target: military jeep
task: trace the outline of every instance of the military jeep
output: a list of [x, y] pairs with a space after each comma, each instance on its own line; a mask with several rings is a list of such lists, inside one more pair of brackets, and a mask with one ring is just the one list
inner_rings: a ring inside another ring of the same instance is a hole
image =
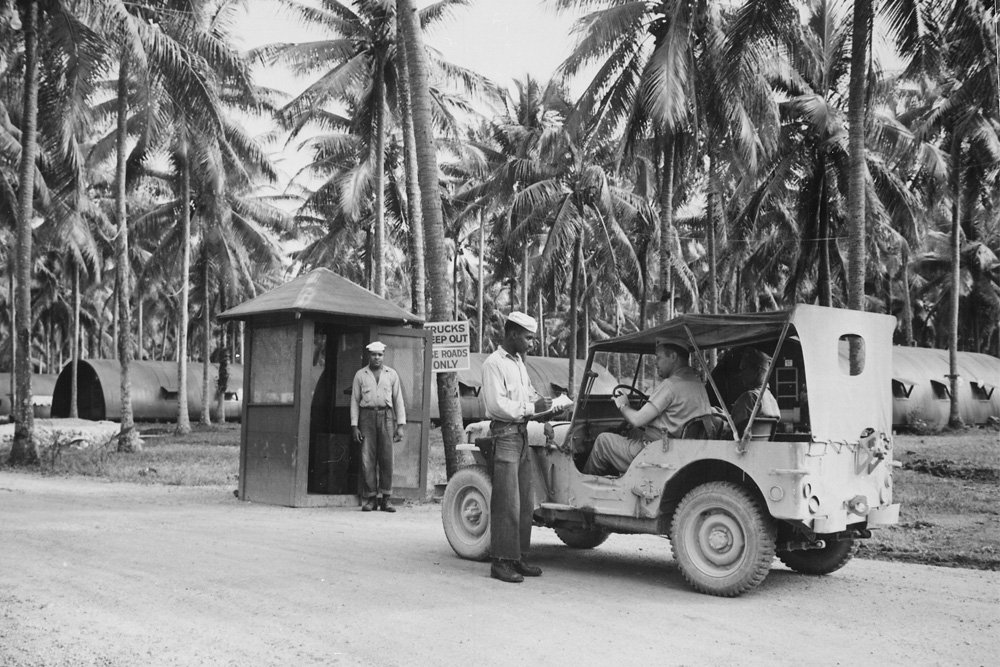
[[[896, 320], [888, 316], [800, 304], [788, 311], [735, 315], [684, 315], [657, 327], [592, 344], [570, 421], [539, 425], [529, 431], [535, 500], [534, 523], [552, 529], [569, 548], [597, 548], [611, 533], [667, 535], [682, 576], [696, 591], [719, 596], [738, 596], [763, 583], [775, 555], [793, 571], [821, 576], [842, 568], [854, 556], [857, 540], [870, 537], [872, 527], [898, 523], [899, 505], [892, 502], [891, 377], [891, 336]], [[611, 394], [592, 393], [595, 363], [603, 365], [623, 383], [614, 391], [628, 390], [632, 406], [638, 408], [656, 383], [654, 352], [657, 337], [684, 336], [692, 345], [692, 364], [702, 372], [714, 409], [686, 425], [679, 439], [639, 432], [624, 422]], [[459, 447], [470, 452], [476, 464], [460, 468], [447, 485], [442, 507], [444, 531], [454, 551], [463, 558], [485, 561], [489, 556], [490, 462], [487, 457], [489, 437]], [[734, 424], [730, 408], [742, 389], [736, 370], [740, 357], [752, 348], [771, 356], [764, 382], [778, 402], [780, 420], [760, 418], [758, 397], [746, 424]], [[580, 472], [597, 436], [610, 430], [649, 441], [624, 473], [616, 478]], [[718, 363], [709, 370], [710, 357], [718, 357]], [[481, 437], [489, 423], [478, 425]]]

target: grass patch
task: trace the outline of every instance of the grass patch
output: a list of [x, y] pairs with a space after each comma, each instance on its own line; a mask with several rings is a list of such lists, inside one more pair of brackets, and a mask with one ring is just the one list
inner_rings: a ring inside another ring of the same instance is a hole
[[894, 438], [894, 455], [904, 466], [893, 473], [894, 501], [902, 504], [899, 525], [874, 531], [872, 539], [862, 542], [859, 553], [861, 557], [1000, 571], [1000, 483], [1000, 442], [994, 430], [968, 430], [959, 432], [944, 431], [937, 435], [901, 435]]
[[[117, 443], [116, 438], [102, 439], [85, 447], [75, 445], [70, 439], [58, 438], [40, 452], [41, 461], [36, 470], [45, 475], [76, 475], [100, 478], [115, 482], [185, 486], [235, 485], [238, 481], [240, 424], [226, 424], [210, 426], [192, 425], [192, 432], [184, 436], [174, 436], [171, 425], [137, 425], [144, 441], [142, 452], [120, 453], [115, 450]], [[9, 444], [0, 448], [0, 460], [6, 461], [9, 452]]]

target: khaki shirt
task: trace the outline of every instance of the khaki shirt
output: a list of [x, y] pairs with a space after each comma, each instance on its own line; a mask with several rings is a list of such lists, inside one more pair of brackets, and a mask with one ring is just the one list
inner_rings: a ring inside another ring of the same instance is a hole
[[368, 365], [357, 372], [354, 378], [350, 404], [351, 420], [351, 426], [358, 426], [360, 408], [388, 407], [393, 408], [397, 425], [406, 424], [406, 415], [404, 402], [402, 397], [398, 375], [391, 367], [383, 366], [377, 383], [373, 372]]
[[[745, 392], [739, 397], [735, 403], [731, 414], [734, 424], [739, 425], [748, 421], [754, 405], [756, 403], [759, 392], [757, 388]], [[757, 417], [776, 418], [780, 419], [780, 409], [776, 400], [769, 390], [765, 388], [763, 397]]]
[[486, 410], [486, 415], [489, 419], [512, 422], [522, 422], [535, 413], [534, 403], [541, 397], [531, 384], [525, 365], [520, 356], [508, 353], [503, 347], [500, 347], [484, 361], [482, 369], [482, 389]]
[[693, 367], [685, 366], [660, 382], [649, 397], [649, 402], [656, 407], [659, 413], [648, 425], [673, 438], [679, 437], [682, 427], [693, 418], [708, 414], [712, 411], [710, 402], [704, 384]]

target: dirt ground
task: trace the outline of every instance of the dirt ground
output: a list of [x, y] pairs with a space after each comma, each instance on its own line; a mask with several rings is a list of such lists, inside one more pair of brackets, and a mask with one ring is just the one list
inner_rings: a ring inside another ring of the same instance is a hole
[[0, 664], [4, 667], [178, 665], [364, 665], [609, 665], [613, 664], [704, 665], [989, 665], [1000, 648], [1000, 573], [856, 559], [836, 574], [818, 579], [792, 573], [777, 563], [762, 587], [739, 599], [720, 599], [693, 593], [681, 579], [664, 538], [616, 535], [595, 551], [565, 549], [551, 531], [536, 529], [532, 560], [545, 569], [543, 577], [514, 586], [489, 579], [487, 565], [457, 559], [443, 537], [439, 504], [413, 505], [393, 514], [360, 512], [353, 508], [291, 509], [238, 502], [229, 487], [172, 487], [0, 472]]

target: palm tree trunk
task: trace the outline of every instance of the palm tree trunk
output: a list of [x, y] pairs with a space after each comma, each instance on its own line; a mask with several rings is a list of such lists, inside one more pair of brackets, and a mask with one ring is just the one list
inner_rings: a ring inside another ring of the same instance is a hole
[[143, 360], [143, 300], [141, 292], [141, 287], [137, 286], [137, 346], [136, 359]]
[[537, 315], [538, 319], [539, 343], [539, 356], [543, 357], [547, 357], [546, 331], [544, 313], [544, 290], [540, 290], [538, 297], [538, 310]]
[[483, 311], [484, 307], [485, 251], [485, 227], [482, 216], [482, 210], [476, 211], [479, 227], [478, 270], [477, 309], [477, 327], [478, 333], [477, 352], [483, 353], [484, 327], [484, 315]]
[[674, 143], [672, 138], [667, 138], [664, 150], [663, 168], [661, 174], [660, 199], [660, 241], [659, 248], [661, 293], [660, 298], [660, 323], [665, 322], [673, 316], [672, 272], [671, 261], [671, 247], [673, 223], [673, 203], [674, 191], [673, 187], [674, 169]]
[[903, 292], [902, 298], [903, 304], [903, 331], [905, 342], [907, 346], [915, 346], [915, 342], [913, 328], [913, 313], [909, 273], [909, 247], [907, 243], [901, 241], [901, 257], [902, 261], [901, 278], [901, 288]]
[[452, 263], [453, 304], [453, 315], [454, 319], [458, 319], [459, 315], [459, 247], [457, 239], [456, 240]]
[[39, 451], [35, 440], [31, 390], [30, 338], [31, 334], [31, 299], [32, 229], [35, 162], [37, 149], [38, 77], [38, 53], [39, 8], [37, 0], [31, 0], [26, 8], [26, 19], [23, 23], [25, 49], [24, 53], [25, 73], [21, 147], [22, 151], [19, 173], [16, 268], [17, 284], [15, 296], [15, 329], [16, 350], [14, 362], [15, 389], [11, 408], [15, 426], [14, 437], [8, 461], [9, 465], [29, 465], [39, 462]]
[[[398, 84], [403, 120], [403, 133], [408, 219], [410, 232], [409, 237], [411, 274], [411, 302], [413, 312], [423, 318], [426, 314], [426, 292], [424, 246], [424, 234], [422, 218], [417, 159], [408, 75], [408, 69], [405, 40], [399, 40], [399, 46], [402, 50], [403, 57], [396, 59], [400, 69]], [[399, 24], [399, 16], [397, 12], [397, 33], [402, 35], [402, 28]]]
[[961, 210], [962, 185], [961, 162], [961, 139], [957, 138], [953, 141], [952, 160], [953, 196], [952, 226], [950, 235], [951, 273], [950, 315], [949, 326], [949, 366], [950, 395], [949, 427], [957, 429], [965, 427], [959, 409], [959, 390], [960, 378], [958, 372], [959, 313], [961, 286]]
[[529, 269], [528, 265], [529, 259], [529, 247], [530, 243], [527, 239], [523, 248], [522, 259], [521, 293], [519, 307], [526, 313], [530, 312], [530, 302], [528, 298]]
[[189, 413], [187, 385], [187, 332], [188, 328], [191, 249], [190, 244], [191, 219], [190, 214], [191, 189], [188, 144], [188, 136], [185, 132], [180, 139], [179, 152], [181, 172], [181, 198], [180, 213], [181, 217], [182, 257], [178, 334], [176, 344], [178, 401], [178, 412], [175, 433], [182, 435], [190, 433], [191, 429]]
[[17, 373], [16, 372], [16, 363], [18, 346], [17, 343], [17, 318], [16, 314], [18, 297], [16, 295], [16, 277], [18, 274], [18, 260], [15, 255], [14, 262], [14, 270], [9, 272], [9, 297], [8, 301], [10, 305], [10, 328], [13, 333], [11, 337], [11, 350], [10, 367], [12, 371], [10, 377], [11, 414], [8, 416], [13, 423], [15, 417], [13, 406], [17, 403], [16, 384]]
[[[204, 306], [203, 356], [202, 375], [202, 408], [199, 423], [205, 426], [211, 425], [211, 417], [210, 413], [211, 405], [210, 361], [211, 339], [210, 294], [209, 279], [208, 258], [203, 256], [203, 272]], [[206, 250], [203, 245], [203, 253]]]
[[718, 170], [718, 159], [714, 151], [709, 152], [709, 183], [707, 209], [706, 234], [706, 241], [708, 257], [708, 311], [712, 314], [718, 314], [719, 296], [717, 272], [717, 220], [720, 215], [721, 199], [721, 185]]
[[580, 276], [583, 260], [583, 236], [581, 233], [576, 240], [574, 250], [570, 294], [570, 298], [568, 354], [568, 393], [571, 398], [575, 397], [576, 377], [576, 361], [578, 353], [578, 305], [580, 293]]
[[[223, 425], [226, 421], [225, 408], [225, 394], [228, 388], [229, 372], [229, 354], [228, 339], [227, 335], [228, 331], [228, 323], [223, 322], [220, 326], [219, 357], [219, 368], [217, 386], [217, 422]], [[220, 302], [219, 306], [220, 312], [225, 311], [226, 307], [225, 290], [220, 288], [220, 292], [219, 296]]]
[[828, 191], [825, 165], [821, 157], [819, 169], [821, 182], [820, 193], [821, 200], [818, 204], [817, 213], [819, 219], [817, 227], [819, 256], [818, 279], [819, 305], [828, 307], [832, 306], [832, 294], [830, 256], [830, 242], [829, 208], [827, 203]]
[[73, 299], [74, 303], [73, 330], [73, 339], [71, 347], [71, 391], [69, 417], [78, 418], [78, 365], [79, 360], [81, 331], [80, 320], [81, 305], [80, 282], [80, 268], [77, 264], [73, 266]]
[[[868, 69], [868, 50], [872, 12], [872, 0], [854, 0], [851, 66], [848, 107], [849, 145], [848, 199], [848, 308], [856, 310], [864, 310], [865, 256], [865, 192], [866, 176], [865, 153], [866, 78]], [[852, 372], [860, 372], [859, 363], [852, 350]]]
[[373, 260], [373, 290], [379, 297], [385, 297], [386, 293], [385, 284], [385, 265], [386, 243], [385, 220], [385, 119], [384, 82], [382, 76], [384, 64], [379, 56], [376, 60], [377, 73], [374, 78], [376, 120], [376, 149], [375, 162], [376, 184], [376, 207], [375, 250]]
[[[722, 213], [722, 188], [721, 181], [718, 171], [718, 156], [714, 150], [709, 151], [709, 167], [708, 216], [706, 233], [707, 237], [709, 284], [708, 306], [710, 313], [715, 314], [719, 313], [719, 292], [717, 272], [717, 234]], [[717, 350], [713, 347], [708, 353], [708, 368], [714, 368], [717, 362]]]
[[117, 300], [118, 312], [117, 337], [119, 361], [121, 366], [120, 378], [121, 388], [121, 427], [117, 448], [119, 452], [132, 452], [141, 450], [141, 442], [134, 426], [131, 396], [130, 365], [132, 358], [132, 345], [129, 273], [129, 252], [126, 201], [126, 181], [128, 89], [128, 56], [123, 50], [120, 63], [117, 91], [117, 155], [115, 184], [116, 214], [118, 224], [116, 250], [117, 260], [116, 270], [118, 290]]
[[[446, 322], [449, 302], [443, 218], [439, 193], [437, 159], [431, 117], [431, 107], [428, 83], [428, 65], [421, 34], [419, 20], [413, 0], [395, 0], [408, 60], [408, 68], [421, 193], [421, 203], [425, 228], [426, 259], [429, 270], [428, 278], [432, 294], [432, 307], [431, 320]], [[437, 373], [438, 392], [447, 474], [449, 479], [457, 469], [456, 445], [463, 440], [462, 419], [458, 388], [457, 373]]]

